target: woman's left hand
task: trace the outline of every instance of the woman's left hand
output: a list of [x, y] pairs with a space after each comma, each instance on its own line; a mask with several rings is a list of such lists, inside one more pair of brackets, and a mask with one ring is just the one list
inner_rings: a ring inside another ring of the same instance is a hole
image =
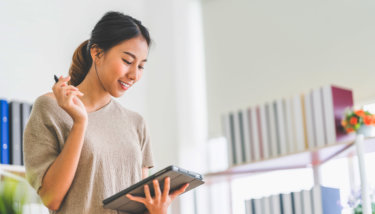
[[155, 196], [151, 197], [149, 186], [146, 184], [144, 187], [145, 194], [146, 198], [133, 196], [129, 194], [125, 195], [131, 200], [136, 201], [144, 204], [148, 210], [150, 214], [167, 214], [167, 211], [169, 206], [176, 197], [184, 192], [189, 185], [188, 183], [187, 183], [180, 188], [170, 194], [169, 195], [170, 187], [170, 178], [166, 176], [164, 183], [164, 190], [162, 194], [161, 192], [158, 180], [153, 180], [153, 183], [155, 192]]

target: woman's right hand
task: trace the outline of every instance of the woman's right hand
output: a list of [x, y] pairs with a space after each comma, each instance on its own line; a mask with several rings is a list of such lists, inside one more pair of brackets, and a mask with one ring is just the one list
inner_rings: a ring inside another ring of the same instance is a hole
[[58, 105], [66, 111], [72, 118], [75, 123], [87, 123], [88, 117], [88, 115], [85, 107], [81, 100], [76, 96], [83, 96], [83, 93], [79, 91], [79, 89], [71, 85], [66, 84], [70, 80], [70, 76], [64, 77], [61, 76], [58, 81], [52, 88], [54, 94], [56, 98]]

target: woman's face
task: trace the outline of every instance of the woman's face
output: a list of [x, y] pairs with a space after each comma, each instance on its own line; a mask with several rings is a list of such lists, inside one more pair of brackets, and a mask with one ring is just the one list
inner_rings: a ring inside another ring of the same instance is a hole
[[96, 63], [96, 68], [100, 79], [105, 88], [111, 95], [115, 97], [119, 97], [134, 84], [139, 81], [142, 76], [144, 67], [147, 60], [148, 52], [148, 46], [146, 40], [141, 36], [139, 36], [134, 38], [127, 40], [113, 47], [103, 55], [101, 53]]

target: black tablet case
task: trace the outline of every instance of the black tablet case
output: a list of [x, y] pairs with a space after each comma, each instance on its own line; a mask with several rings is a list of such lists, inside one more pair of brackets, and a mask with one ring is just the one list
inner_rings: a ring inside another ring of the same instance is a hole
[[150, 188], [150, 192], [152, 197], [154, 196], [154, 190], [152, 181], [156, 178], [159, 182], [161, 193], [164, 189], [164, 179], [169, 176], [170, 178], [170, 193], [182, 187], [185, 183], [189, 183], [188, 187], [184, 193], [185, 193], [194, 188], [204, 184], [203, 176], [197, 173], [188, 171], [179, 167], [171, 165], [160, 171], [123, 190], [118, 193], [103, 200], [103, 204], [104, 208], [108, 209], [112, 209], [132, 213], [142, 213], [146, 211], [146, 207], [141, 203], [133, 201], [125, 196], [129, 193], [134, 196], [145, 197], [144, 190], [144, 185], [148, 184]]

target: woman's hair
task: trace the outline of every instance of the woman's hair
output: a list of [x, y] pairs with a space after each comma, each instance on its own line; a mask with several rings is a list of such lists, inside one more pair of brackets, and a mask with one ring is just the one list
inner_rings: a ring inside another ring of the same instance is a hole
[[69, 70], [69, 74], [71, 77], [69, 84], [76, 86], [80, 84], [84, 79], [88, 72], [91, 66], [93, 61], [90, 52], [91, 48], [95, 46], [96, 47], [101, 49], [105, 53], [114, 46], [126, 40], [131, 39], [140, 35], [143, 36], [149, 47], [151, 43], [151, 41], [148, 30], [142, 25], [140, 21], [132, 17], [119, 12], [110, 11], [105, 14], [99, 21], [95, 26], [91, 33], [91, 38], [83, 42], [75, 51], [73, 55], [72, 62], [71, 66]]

